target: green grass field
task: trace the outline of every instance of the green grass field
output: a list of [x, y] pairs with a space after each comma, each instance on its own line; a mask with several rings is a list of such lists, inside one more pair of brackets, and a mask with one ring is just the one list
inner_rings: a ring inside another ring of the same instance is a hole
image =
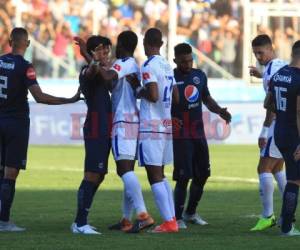
[[[27, 170], [20, 175], [12, 213], [12, 220], [19, 225], [28, 228], [25, 233], [0, 233], [0, 249], [47, 249], [51, 250], [62, 249], [157, 249], [293, 249], [299, 248], [299, 238], [287, 238], [279, 236], [279, 229], [275, 227], [260, 233], [250, 233], [249, 228], [253, 226], [260, 211], [260, 205], [256, 180], [256, 168], [258, 152], [256, 146], [219, 146], [210, 146], [210, 151], [212, 167], [212, 176], [207, 184], [203, 198], [198, 210], [202, 217], [208, 221], [209, 225], [204, 227], [191, 225], [187, 230], [174, 234], [154, 235], [145, 232], [137, 235], [131, 235], [107, 230], [107, 226], [117, 221], [120, 217], [122, 183], [115, 173], [115, 164], [111, 158], [110, 163], [110, 171], [96, 196], [91, 210], [89, 222], [98, 227], [103, 234], [99, 236], [92, 236], [74, 235], [70, 233], [69, 227], [74, 218], [76, 207], [76, 193], [83, 174], [82, 166], [84, 153], [82, 147], [42, 147], [34, 146], [30, 147]], [[157, 222], [161, 221], [146, 179], [144, 169], [137, 167], [137, 172], [143, 187], [145, 199], [148, 209]], [[275, 191], [275, 211], [278, 216], [281, 204], [278, 190]], [[172, 167], [166, 168], [170, 180]]]

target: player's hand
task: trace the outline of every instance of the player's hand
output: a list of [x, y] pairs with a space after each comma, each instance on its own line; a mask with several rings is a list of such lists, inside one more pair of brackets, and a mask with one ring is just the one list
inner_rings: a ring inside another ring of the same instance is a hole
[[81, 38], [77, 36], [73, 38], [74, 41], [76, 45], [78, 45], [80, 49], [80, 54], [83, 56], [85, 56], [87, 52], [86, 42]]
[[221, 118], [225, 120], [228, 125], [231, 121], [231, 115], [227, 110], [227, 108], [221, 108], [221, 110], [219, 114]]
[[131, 74], [126, 76], [126, 80], [130, 83], [131, 86], [134, 90], [140, 86], [141, 86], [140, 80], [138, 78], [137, 74]]
[[298, 145], [294, 153], [294, 157], [295, 161], [299, 161], [300, 159], [300, 145]]
[[261, 73], [257, 68], [258, 67], [252, 66], [247, 67], [249, 68], [249, 72], [250, 76], [252, 76], [258, 78], [262, 78], [262, 74]]
[[258, 139], [258, 145], [260, 149], [262, 149], [266, 147], [267, 142], [267, 138], [262, 137]]

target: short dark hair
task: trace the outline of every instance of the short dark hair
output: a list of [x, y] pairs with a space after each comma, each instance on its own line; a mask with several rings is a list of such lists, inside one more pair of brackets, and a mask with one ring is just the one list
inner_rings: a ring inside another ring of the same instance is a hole
[[252, 40], [252, 47], [263, 46], [268, 45], [272, 45], [272, 42], [270, 37], [266, 34], [262, 34], [257, 36]]
[[298, 40], [293, 44], [292, 49], [292, 55], [293, 57], [297, 57], [300, 58], [300, 40]]
[[10, 35], [10, 39], [14, 42], [18, 43], [21, 40], [25, 38], [26, 39], [28, 39], [28, 33], [26, 29], [22, 27], [16, 27], [11, 31]]
[[136, 34], [132, 31], [124, 31], [120, 33], [117, 39], [118, 39], [118, 42], [120, 42], [122, 47], [127, 51], [131, 53], [135, 53], [134, 52], [138, 43], [138, 38]]
[[155, 28], [151, 28], [146, 31], [144, 39], [148, 45], [155, 47], [161, 47], [162, 43], [162, 33], [159, 29]]
[[190, 54], [192, 53], [192, 49], [191, 45], [190, 45], [186, 43], [179, 43], [181, 44], [177, 44], [174, 48], [174, 52], [175, 56], [184, 55]]
[[111, 46], [112, 44], [109, 38], [98, 35], [94, 35], [90, 37], [89, 37], [86, 44], [88, 54], [92, 56], [92, 51], [96, 49], [96, 47], [100, 45], [101, 44], [103, 44], [103, 46]]

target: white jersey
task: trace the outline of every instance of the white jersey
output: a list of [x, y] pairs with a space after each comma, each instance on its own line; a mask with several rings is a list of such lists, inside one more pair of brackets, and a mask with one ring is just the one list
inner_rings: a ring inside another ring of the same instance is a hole
[[269, 83], [272, 76], [281, 68], [286, 65], [288, 63], [280, 59], [276, 58], [272, 60], [265, 66], [265, 68], [263, 72], [263, 86], [266, 93], [268, 92], [269, 87]]
[[129, 57], [122, 59], [117, 59], [112, 66], [111, 70], [114, 70], [118, 75], [118, 80], [113, 83], [112, 99], [113, 123], [124, 122], [131, 122], [135, 123], [139, 121], [137, 104], [132, 87], [126, 79], [126, 76], [133, 73], [137, 74], [140, 78], [140, 71], [135, 59], [131, 57]]
[[148, 60], [144, 63], [142, 67], [142, 72], [143, 84], [145, 87], [148, 83], [155, 82], [157, 83], [158, 91], [158, 101], [155, 103], [149, 101], [143, 98], [141, 99], [140, 110], [140, 132], [155, 132], [170, 133], [172, 132], [171, 115], [172, 92], [173, 88], [173, 84], [175, 84], [174, 74], [171, 66], [166, 59], [159, 55], [155, 55], [148, 58]]

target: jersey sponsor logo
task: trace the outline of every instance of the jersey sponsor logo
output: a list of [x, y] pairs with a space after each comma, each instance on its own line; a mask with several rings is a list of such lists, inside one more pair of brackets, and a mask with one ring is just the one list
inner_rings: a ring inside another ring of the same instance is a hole
[[28, 68], [26, 74], [27, 78], [31, 80], [35, 80], [36, 78], [36, 73], [33, 67], [29, 67], [31, 68]]
[[291, 83], [292, 79], [292, 77], [290, 76], [281, 75], [277, 73], [273, 78], [273, 79], [275, 82], [279, 81], [289, 83]]
[[193, 83], [198, 84], [200, 84], [200, 78], [196, 76], [194, 77], [193, 78]]
[[187, 85], [184, 91], [184, 93], [185, 97], [188, 102], [192, 103], [197, 101], [199, 96], [199, 92], [197, 88], [196, 87], [192, 85]]
[[147, 80], [150, 79], [150, 74], [147, 72], [145, 72], [142, 74], [143, 80]]
[[162, 123], [165, 128], [171, 127], [172, 125], [172, 120], [170, 119], [165, 119], [165, 121], [164, 119]]
[[0, 68], [8, 69], [9, 70], [13, 70], [15, 68], [15, 64], [13, 63], [9, 63], [5, 62], [2, 60], [0, 60]]
[[118, 64], [114, 64], [113, 68], [117, 70], [118, 71], [122, 70], [121, 69], [121, 66]]

